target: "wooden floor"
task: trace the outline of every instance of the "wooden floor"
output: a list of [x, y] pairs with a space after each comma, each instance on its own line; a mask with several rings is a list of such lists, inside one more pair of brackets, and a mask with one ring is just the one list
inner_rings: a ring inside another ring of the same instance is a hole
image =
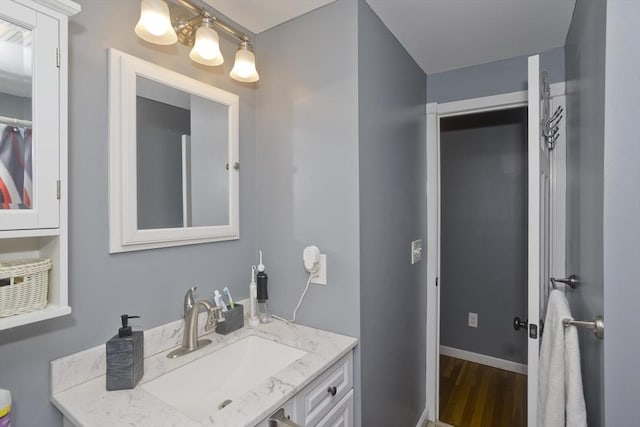
[[440, 355], [440, 420], [456, 427], [526, 427], [526, 397], [527, 387], [526, 376], [519, 374], [446, 356]]

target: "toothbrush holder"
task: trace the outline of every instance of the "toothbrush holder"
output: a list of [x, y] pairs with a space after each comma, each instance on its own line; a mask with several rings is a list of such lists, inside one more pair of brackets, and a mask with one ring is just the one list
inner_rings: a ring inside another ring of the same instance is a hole
[[216, 333], [226, 335], [239, 329], [244, 326], [244, 309], [241, 304], [235, 303], [233, 308], [227, 305], [228, 311], [224, 312], [225, 321], [218, 322], [216, 326]]

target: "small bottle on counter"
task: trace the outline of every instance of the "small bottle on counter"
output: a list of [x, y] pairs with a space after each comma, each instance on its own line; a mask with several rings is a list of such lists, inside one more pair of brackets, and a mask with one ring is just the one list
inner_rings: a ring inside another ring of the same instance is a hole
[[262, 252], [263, 251], [259, 251], [260, 257], [260, 262], [258, 266], [258, 272], [256, 277], [257, 281], [257, 291], [258, 313], [258, 318], [260, 323], [267, 323], [271, 322], [271, 315], [269, 311], [267, 302], [268, 300], [268, 292], [267, 283], [268, 277], [265, 271], [265, 267], [263, 263]]
[[132, 327], [128, 325], [128, 319], [141, 317], [124, 314], [121, 317], [122, 326], [117, 334], [106, 343], [106, 391], [127, 389], [131, 389], [135, 387], [142, 377], [144, 373], [144, 339], [142, 331], [132, 331]]
[[0, 427], [11, 427], [11, 406], [12, 404], [11, 395], [10, 390], [0, 389]]

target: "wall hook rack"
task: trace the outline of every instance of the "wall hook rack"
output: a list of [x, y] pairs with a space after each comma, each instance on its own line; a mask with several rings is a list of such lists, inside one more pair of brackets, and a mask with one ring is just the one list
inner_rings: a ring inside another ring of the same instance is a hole
[[546, 145], [549, 150], [553, 150], [560, 135], [560, 123], [563, 117], [564, 109], [559, 106], [551, 115], [550, 108], [550, 86], [548, 80], [548, 76], [546, 72], [542, 72], [542, 91], [543, 99], [541, 125], [541, 132], [544, 138]]

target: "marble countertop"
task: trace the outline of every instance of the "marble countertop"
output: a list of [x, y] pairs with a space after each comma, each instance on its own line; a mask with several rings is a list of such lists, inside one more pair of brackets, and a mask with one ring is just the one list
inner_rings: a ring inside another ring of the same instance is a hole
[[[295, 324], [275, 320], [271, 323], [252, 327], [247, 326], [226, 336], [213, 333], [203, 336], [214, 341], [211, 345], [177, 359], [167, 359], [166, 354], [181, 343], [183, 324], [182, 320], [145, 331], [145, 374], [136, 389], [106, 392], [105, 346], [101, 345], [51, 362], [51, 400], [67, 419], [77, 426], [92, 427], [124, 425], [157, 427], [166, 426], [186, 427], [207, 425], [212, 426], [253, 426], [270, 415], [316, 377], [349, 352], [357, 345], [357, 339]], [[305, 355], [265, 381], [259, 383], [223, 410], [205, 420], [195, 420], [171, 407], [144, 390], [140, 386], [164, 374], [251, 335], [258, 336], [306, 351]], [[201, 318], [200, 325], [205, 323]]]

